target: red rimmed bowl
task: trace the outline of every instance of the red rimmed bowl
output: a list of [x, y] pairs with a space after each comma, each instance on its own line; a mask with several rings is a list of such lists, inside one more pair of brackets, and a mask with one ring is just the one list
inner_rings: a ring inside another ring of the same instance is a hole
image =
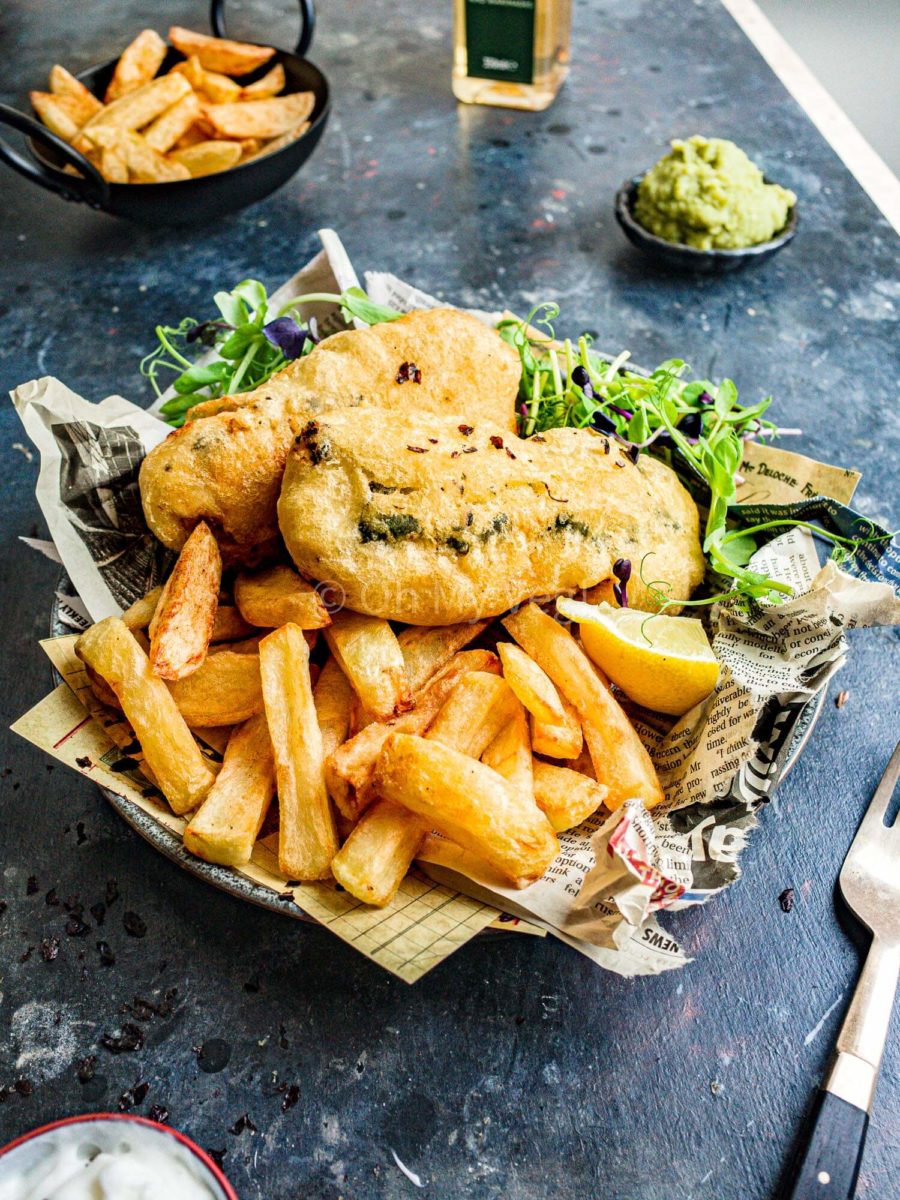
[[91, 1161], [89, 1150], [107, 1148], [101, 1143], [107, 1140], [111, 1143], [110, 1133], [120, 1136], [117, 1126], [121, 1126], [121, 1136], [126, 1136], [125, 1130], [139, 1128], [150, 1133], [153, 1140], [159, 1139], [158, 1149], [175, 1160], [190, 1166], [197, 1180], [205, 1185], [211, 1200], [238, 1200], [237, 1194], [219, 1167], [210, 1156], [187, 1136], [170, 1127], [140, 1116], [124, 1113], [90, 1113], [59, 1120], [26, 1133], [0, 1149], [0, 1189], [15, 1178], [14, 1172], [28, 1169], [46, 1155], [55, 1134], [60, 1130], [83, 1128], [86, 1164]]

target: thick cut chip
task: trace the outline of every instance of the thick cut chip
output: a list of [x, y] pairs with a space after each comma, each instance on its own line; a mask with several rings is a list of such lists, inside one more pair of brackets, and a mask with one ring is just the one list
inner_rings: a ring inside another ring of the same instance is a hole
[[402, 651], [388, 621], [343, 610], [323, 632], [333, 654], [341, 666], [363, 705], [379, 720], [387, 720], [412, 707], [412, 696]]
[[515, 715], [518, 702], [505, 679], [495, 674], [477, 671], [466, 674], [456, 686], [428, 730], [427, 736], [474, 758], [479, 758], [501, 730]]
[[216, 612], [215, 620], [210, 638], [211, 643], [229, 642], [239, 639], [245, 639], [255, 631], [242, 617], [236, 607], [220, 603]]
[[323, 749], [309, 675], [309, 650], [302, 631], [295, 625], [288, 624], [269, 635], [260, 643], [260, 659], [266, 715], [275, 756], [279, 802], [279, 868], [286, 878], [308, 882], [330, 876], [331, 862], [338, 849], [337, 836], [325, 782]]
[[242, 138], [252, 137], [274, 138], [291, 130], [299, 123], [308, 119], [314, 109], [315, 97], [313, 92], [298, 92], [270, 99], [207, 105], [205, 113], [206, 118], [218, 134], [225, 137]]
[[614, 811], [630, 798], [640, 798], [648, 808], [662, 802], [663, 792], [646, 748], [595, 666], [587, 657], [567, 630], [532, 603], [503, 620], [503, 624], [521, 646], [545, 671], [560, 691], [578, 711], [598, 782], [608, 788], [607, 807]]
[[512, 717], [495, 736], [482, 755], [482, 762], [496, 771], [511, 785], [528, 797], [533, 798], [534, 790], [532, 749], [526, 712], [521, 703], [517, 702]]
[[466, 645], [487, 628], [487, 620], [439, 627], [423, 627], [411, 626], [399, 632], [398, 637], [411, 688], [415, 694]]
[[172, 26], [168, 32], [169, 41], [186, 57], [196, 55], [205, 69], [228, 75], [246, 75], [269, 62], [276, 52], [274, 48], [200, 34], [182, 27]]
[[143, 136], [148, 145], [162, 153], [169, 151], [194, 123], [201, 114], [201, 105], [194, 92], [190, 92], [177, 101], [156, 118], [143, 132]]
[[276, 63], [266, 74], [252, 83], [245, 86], [241, 89], [240, 98], [244, 100], [252, 100], [269, 98], [278, 95], [283, 91], [286, 84], [286, 78], [284, 69], [281, 63]]
[[275, 792], [275, 766], [271, 741], [265, 716], [261, 714], [234, 728], [228, 741], [221, 770], [205, 800], [186, 828], [183, 836], [185, 849], [209, 862], [229, 866], [239, 866], [249, 862], [254, 844]]
[[201, 666], [190, 675], [168, 685], [178, 708], [191, 727], [215, 727], [239, 724], [262, 710], [263, 702], [261, 686], [258, 647], [254, 644], [251, 652], [239, 652], [228, 646], [208, 654]]
[[323, 744], [323, 754], [326, 759], [346, 741], [349, 733], [355, 693], [335, 658], [329, 657], [322, 669], [313, 690], [313, 696]]
[[607, 794], [606, 787], [571, 769], [538, 761], [534, 765], [534, 798], [539, 808], [545, 813], [554, 829], [559, 832], [577, 827], [605, 803]]
[[482, 857], [441, 835], [430, 832], [425, 836], [416, 856], [418, 862], [445, 868], [459, 873], [477, 882], [494, 887], [508, 887], [508, 879]]
[[583, 737], [580, 720], [576, 709], [565, 696], [560, 696], [564, 720], [560, 722], [545, 723], [532, 715], [531, 722], [531, 733], [534, 752], [556, 759], [570, 759], [578, 757], [583, 745]]
[[275, 628], [290, 622], [306, 630], [322, 628], [330, 623], [331, 617], [317, 590], [287, 565], [278, 565], [253, 573], [240, 573], [235, 581], [234, 592], [237, 607], [248, 622], [259, 627]]
[[153, 589], [123, 612], [121, 618], [128, 628], [132, 630], [144, 629], [149, 626], [154, 616], [163, 589], [162, 585]]
[[76, 644], [76, 655], [100, 676], [114, 693], [140, 744], [145, 758], [167, 800], [175, 813], [182, 814], [198, 806], [212, 785], [215, 775], [200, 750], [164, 682], [155, 675], [147, 657], [131, 632], [120, 619], [112, 617], [97, 623], [80, 636]]
[[107, 104], [135, 91], [153, 79], [162, 64], [168, 49], [164, 40], [153, 29], [145, 29], [128, 45], [119, 58], [105, 95], [105, 100]]
[[499, 642], [496, 647], [503, 666], [504, 676], [519, 700], [534, 717], [547, 724], [565, 724], [566, 716], [559, 694], [546, 673], [523, 651], [513, 643]]
[[364, 903], [380, 906], [388, 904], [398, 889], [420, 847], [426, 831], [420, 820], [404, 807], [385, 801], [379, 801], [371, 806], [352, 830], [348, 839], [332, 861], [332, 872], [336, 881], [349, 893]]
[[387, 724], [372, 722], [331, 752], [326, 762], [326, 778], [330, 793], [341, 813], [348, 819], [356, 819], [373, 798], [370, 784], [378, 756], [391, 732], [400, 731], [422, 735], [438, 714], [461, 679], [471, 672], [499, 672], [499, 660], [492, 652], [485, 650], [461, 651], [433, 678], [422, 692], [416, 694], [416, 708]]
[[517, 886], [524, 886], [541, 877], [560, 849], [557, 839], [548, 820], [531, 799], [509, 785], [496, 771], [473, 759], [438, 742], [395, 732], [386, 744], [378, 760], [373, 785], [380, 796], [411, 809], [435, 830], [485, 859]]
[[183, 547], [154, 614], [150, 629], [152, 666], [160, 677], [169, 680], [181, 679], [195, 671], [205, 659], [215, 622], [222, 571], [222, 561], [215, 538], [205, 523], [200, 523], [194, 530]]

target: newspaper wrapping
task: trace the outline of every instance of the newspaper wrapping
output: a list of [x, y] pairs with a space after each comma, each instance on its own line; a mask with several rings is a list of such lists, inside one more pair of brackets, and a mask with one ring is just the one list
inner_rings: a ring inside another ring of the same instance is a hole
[[[545, 929], [607, 968], [624, 975], [660, 973], [689, 961], [678, 940], [658, 923], [657, 913], [704, 902], [740, 877], [739, 856], [802, 734], [811, 723], [828, 681], [844, 662], [848, 627], [900, 623], [898, 556], [894, 550], [868, 544], [838, 567], [830, 560], [821, 568], [812, 535], [798, 526], [759, 548], [751, 565], [792, 585], [795, 598], [779, 605], [758, 605], [749, 616], [725, 604], [712, 613], [713, 645], [722, 667], [715, 694], [672, 725], [657, 715], [631, 710], [632, 718], [653, 759], [665, 790], [666, 802], [650, 813], [635, 799], [610, 816], [599, 814], [560, 837], [561, 853], [541, 880], [521, 892], [424, 864], [433, 880]], [[45, 378], [23, 384], [11, 396], [40, 457], [37, 497], [54, 543], [36, 547], [59, 557], [72, 586], [58, 595], [60, 620], [75, 629], [121, 610], [160, 581], [171, 559], [147, 531], [141, 509], [136, 474], [141, 460], [170, 430], [154, 413], [165, 397], [148, 412], [115, 395], [94, 405], [76, 395], [57, 379]], [[772, 447], [749, 442], [738, 499], [753, 520], [817, 519], [844, 535], [871, 536], [879, 528], [847, 507], [859, 475]], [[322, 251], [274, 294], [278, 305], [306, 292], [338, 292], [358, 282], [337, 234], [324, 230]], [[365, 279], [371, 299], [403, 311], [439, 305], [440, 301], [390, 275], [370, 272]], [[323, 333], [345, 327], [339, 308], [318, 304], [314, 312]], [[487, 323], [498, 314], [475, 313]]]

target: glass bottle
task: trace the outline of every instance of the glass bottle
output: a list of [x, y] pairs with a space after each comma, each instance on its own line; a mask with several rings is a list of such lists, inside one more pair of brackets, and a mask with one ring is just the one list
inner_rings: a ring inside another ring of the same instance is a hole
[[455, 0], [453, 88], [455, 96], [463, 102], [540, 111], [551, 105], [568, 72], [571, 35], [571, 0]]

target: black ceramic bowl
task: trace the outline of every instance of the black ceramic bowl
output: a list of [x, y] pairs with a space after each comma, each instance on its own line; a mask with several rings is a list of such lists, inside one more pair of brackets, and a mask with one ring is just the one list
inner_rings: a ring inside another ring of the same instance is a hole
[[673, 268], [708, 274], [731, 272], [752, 263], [759, 263], [770, 257], [794, 238], [798, 222], [796, 204], [789, 212], [786, 225], [773, 239], [744, 249], [718, 249], [706, 250], [667, 241], [651, 233], [638, 222], [634, 215], [634, 205], [642, 175], [625, 181], [616, 196], [615, 213], [618, 222], [628, 239], [636, 246], [653, 257], [660, 263]]
[[[30, 159], [0, 139], [0, 158], [31, 181], [71, 201], [82, 201], [97, 209], [150, 226], [164, 226], [207, 222], [256, 202], [278, 189], [301, 168], [320, 140], [330, 112], [328, 81], [319, 69], [302, 56], [310, 44], [314, 25], [313, 0], [299, 0], [303, 27], [296, 52], [279, 50], [267, 64], [245, 79], [248, 83], [281, 62], [288, 80], [283, 94], [310, 90], [316, 96], [308, 130], [283, 148], [216, 174], [169, 183], [107, 183], [89, 161], [36, 120], [5, 105], [0, 105], [0, 124], [7, 124], [26, 135]], [[102, 97], [118, 59], [80, 73], [78, 77], [94, 94]], [[211, 23], [216, 36], [224, 36], [223, 0], [212, 0]], [[184, 57], [172, 49], [159, 70], [162, 74]], [[62, 170], [67, 163], [77, 167], [81, 178]]]

